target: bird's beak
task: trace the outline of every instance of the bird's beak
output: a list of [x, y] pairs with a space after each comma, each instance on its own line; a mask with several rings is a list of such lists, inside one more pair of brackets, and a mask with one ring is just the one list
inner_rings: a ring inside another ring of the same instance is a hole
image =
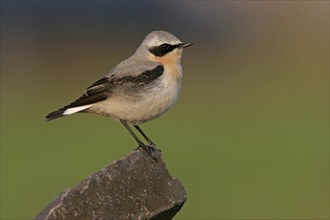
[[190, 42], [186, 42], [188, 43], [182, 43], [180, 44], [180, 48], [185, 48], [194, 44], [195, 43]]

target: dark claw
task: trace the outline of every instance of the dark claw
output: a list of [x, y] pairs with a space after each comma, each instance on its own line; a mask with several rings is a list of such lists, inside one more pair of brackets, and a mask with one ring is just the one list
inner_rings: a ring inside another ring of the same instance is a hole
[[137, 148], [142, 148], [143, 150], [147, 152], [150, 157], [157, 162], [158, 162], [157, 157], [159, 157], [157, 153], [158, 150], [160, 153], [160, 150], [155, 147], [157, 146], [153, 145], [143, 145], [145, 144], [141, 145]]

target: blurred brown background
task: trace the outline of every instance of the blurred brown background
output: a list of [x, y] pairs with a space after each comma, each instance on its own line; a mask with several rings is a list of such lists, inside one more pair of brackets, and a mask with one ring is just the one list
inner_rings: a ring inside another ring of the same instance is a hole
[[47, 113], [64, 105], [81, 95], [84, 89], [107, 73], [113, 66], [133, 53], [148, 32], [155, 30], [167, 30], [184, 41], [193, 41], [195, 45], [185, 50], [183, 58], [184, 81], [181, 96], [174, 108], [162, 117], [142, 126], [146, 132], [161, 148], [170, 172], [185, 185], [189, 199], [175, 219], [291, 219], [329, 219], [329, 13], [329, 1], [184, 1], [180, 2], [88, 1], [1, 1], [1, 219], [31, 219], [64, 189], [75, 185], [86, 176], [127, 153], [136, 147], [134, 141], [124, 127], [108, 118], [91, 115], [76, 115], [45, 124], [43, 120]]

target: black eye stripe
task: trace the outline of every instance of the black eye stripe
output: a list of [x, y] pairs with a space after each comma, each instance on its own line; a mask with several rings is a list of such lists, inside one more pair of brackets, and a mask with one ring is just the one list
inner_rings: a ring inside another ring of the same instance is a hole
[[150, 52], [156, 56], [161, 57], [168, 53], [172, 51], [176, 48], [180, 47], [181, 44], [172, 45], [170, 44], [161, 44], [163, 45], [156, 46], [149, 49]]

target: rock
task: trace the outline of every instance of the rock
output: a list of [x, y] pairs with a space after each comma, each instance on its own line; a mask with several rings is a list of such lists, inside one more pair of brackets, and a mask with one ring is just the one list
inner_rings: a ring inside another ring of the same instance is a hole
[[92, 174], [76, 186], [66, 190], [59, 195], [42, 211], [38, 215], [34, 220], [68, 219], [66, 220], [82, 219], [86, 220], [93, 219], [166, 219], [170, 219], [180, 210], [187, 198], [184, 188], [178, 180], [170, 175], [161, 156], [160, 151], [156, 150], [153, 155], [154, 159], [141, 148], [131, 152], [121, 159], [113, 162], [97, 172]]

